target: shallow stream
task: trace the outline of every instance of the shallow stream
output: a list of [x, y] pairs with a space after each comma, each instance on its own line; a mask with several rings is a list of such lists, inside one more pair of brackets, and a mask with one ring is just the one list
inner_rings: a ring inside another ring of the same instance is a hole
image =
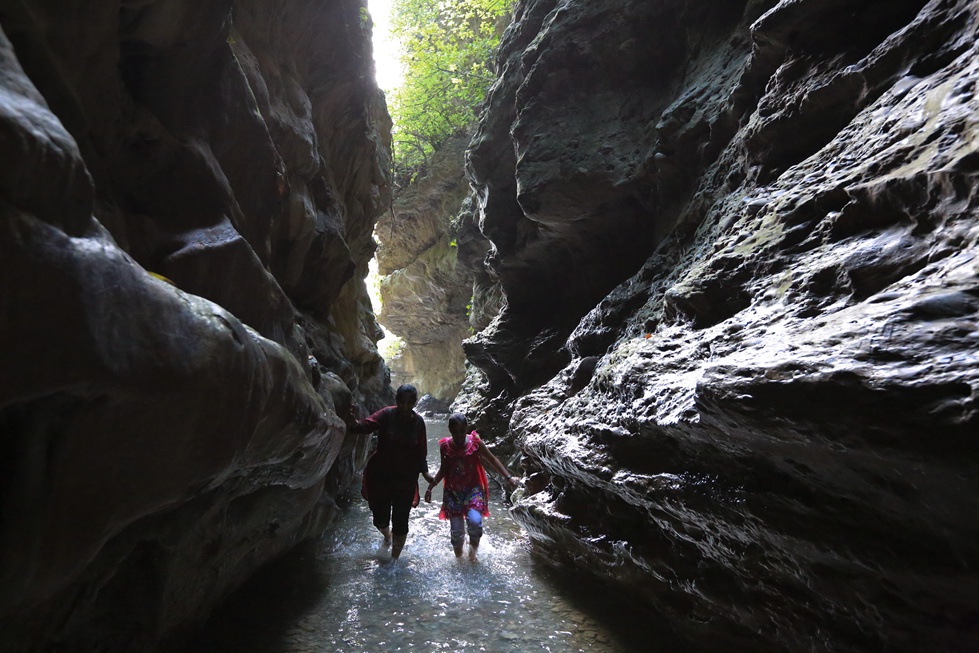
[[[554, 653], [632, 653], [674, 649], [664, 638], [650, 637], [648, 615], [621, 600], [612, 588], [567, 577], [532, 557], [530, 542], [503, 506], [500, 485], [491, 483], [490, 516], [485, 521], [478, 562], [455, 558], [450, 544], [448, 522], [438, 520], [441, 486], [434, 491], [433, 502], [412, 510], [408, 540], [400, 559], [393, 562], [374, 528], [365, 502], [358, 497], [329, 537], [303, 547], [265, 569], [231, 598], [204, 632], [182, 650], [189, 652], [234, 653], [434, 652], [439, 651], [505, 653], [547, 652]], [[438, 468], [437, 439], [448, 435], [444, 420], [429, 422], [430, 468]]]

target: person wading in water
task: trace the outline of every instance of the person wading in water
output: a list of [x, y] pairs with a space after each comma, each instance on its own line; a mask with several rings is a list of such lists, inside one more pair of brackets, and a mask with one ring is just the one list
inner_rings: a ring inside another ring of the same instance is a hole
[[374, 526], [382, 533], [384, 547], [391, 546], [391, 557], [397, 560], [403, 548], [408, 534], [409, 511], [419, 503], [418, 475], [422, 474], [428, 482], [434, 481], [427, 467], [427, 437], [425, 421], [413, 410], [418, 398], [417, 388], [406, 384], [396, 390], [396, 405], [386, 407], [359, 421], [348, 415], [347, 426], [350, 432], [360, 434], [378, 432], [377, 447], [370, 456], [365, 470], [362, 491], [372, 513]]
[[451, 437], [441, 439], [439, 443], [441, 462], [439, 470], [433, 479], [429, 479], [429, 486], [425, 493], [425, 502], [431, 502], [432, 488], [444, 479], [443, 505], [439, 515], [440, 519], [448, 519], [450, 523], [450, 538], [456, 557], [462, 556], [466, 532], [469, 536], [469, 559], [477, 562], [477, 551], [482, 533], [482, 518], [489, 515], [488, 504], [489, 497], [487, 476], [482, 463], [486, 463], [504, 477], [511, 490], [517, 488], [518, 482], [480, 439], [475, 430], [467, 435], [468, 419], [462, 413], [455, 413], [448, 419], [448, 427]]

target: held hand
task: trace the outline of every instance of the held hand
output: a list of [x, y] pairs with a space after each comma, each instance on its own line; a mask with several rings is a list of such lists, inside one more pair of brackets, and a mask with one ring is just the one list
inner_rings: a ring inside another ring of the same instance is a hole
[[512, 490], [516, 489], [519, 485], [519, 479], [509, 475], [506, 477], [506, 481], [510, 488]]
[[424, 497], [426, 503], [431, 503], [432, 501], [432, 492], [431, 488], [430, 488], [426, 490]]

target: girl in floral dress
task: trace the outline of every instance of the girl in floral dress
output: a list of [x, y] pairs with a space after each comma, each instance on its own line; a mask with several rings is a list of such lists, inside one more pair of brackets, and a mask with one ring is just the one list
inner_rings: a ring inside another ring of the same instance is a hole
[[432, 488], [444, 479], [443, 503], [439, 518], [449, 520], [452, 545], [457, 558], [462, 557], [466, 531], [469, 536], [469, 559], [477, 561], [477, 551], [482, 533], [482, 518], [489, 515], [488, 504], [488, 483], [483, 461], [504, 477], [511, 490], [518, 485], [517, 481], [480, 439], [475, 430], [467, 435], [468, 419], [459, 412], [449, 417], [448, 426], [450, 436], [439, 441], [441, 466], [425, 492], [425, 501], [431, 502]]

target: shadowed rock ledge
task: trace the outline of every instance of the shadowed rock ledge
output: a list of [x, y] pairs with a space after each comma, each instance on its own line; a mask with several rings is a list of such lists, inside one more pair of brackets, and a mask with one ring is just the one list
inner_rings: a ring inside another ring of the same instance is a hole
[[506, 305], [492, 325], [464, 345], [476, 372], [458, 401], [481, 423], [513, 438], [530, 478], [514, 509], [542, 554], [558, 564], [574, 564], [633, 591], [645, 609], [666, 615], [690, 638], [734, 650], [963, 651], [979, 648], [979, 473], [976, 397], [979, 386], [979, 117], [979, 4], [963, 1], [841, 2], [837, 0], [597, 2], [519, 2], [499, 56], [500, 74], [467, 155], [476, 223], [491, 243], [487, 272], [500, 280]]
[[363, 281], [374, 246], [371, 235], [376, 218], [388, 203], [389, 117], [373, 79], [369, 19], [360, 1], [63, 2], [0, 0], [0, 335], [4, 348], [0, 370], [0, 638], [4, 650], [136, 651], [152, 649], [158, 639], [203, 618], [211, 606], [262, 563], [327, 526], [364, 456], [366, 441], [346, 434], [339, 417], [353, 403], [370, 410], [391, 401], [387, 371], [374, 346], [379, 336]]

